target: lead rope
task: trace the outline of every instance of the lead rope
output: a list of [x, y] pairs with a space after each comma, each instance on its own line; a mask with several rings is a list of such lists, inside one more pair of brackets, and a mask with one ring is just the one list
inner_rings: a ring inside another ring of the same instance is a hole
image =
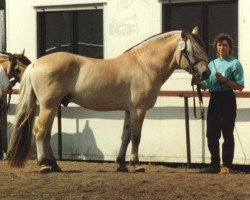
[[195, 76], [193, 76], [191, 81], [193, 96], [193, 108], [194, 116], [196, 119], [200, 119], [204, 120], [204, 110], [203, 101], [200, 85], [198, 84], [196, 84], [197, 88], [197, 94], [199, 101], [200, 113], [200, 117], [197, 117], [196, 108], [195, 92], [194, 85], [195, 85], [194, 82]]
[[[191, 82], [193, 94], [193, 108], [194, 116], [196, 119], [200, 119], [204, 120], [204, 109], [202, 95], [201, 91], [200, 86], [199, 84], [195, 84], [197, 85], [197, 95], [199, 99], [200, 113], [200, 117], [197, 117], [196, 110], [196, 106], [195, 95], [196, 97], [194, 90], [195, 80], [196, 76], [193, 74]], [[191, 63], [186, 51], [186, 40], [183, 40], [179, 45], [179, 50], [180, 48], [181, 52], [179, 59], [179, 66], [181, 61], [182, 55], [183, 53], [184, 55], [184, 56], [187, 60], [189, 64], [191, 73], [193, 71], [195, 71], [193, 67], [194, 66], [201, 61], [199, 60], [194, 63]]]
[[9, 94], [7, 103], [6, 108], [6, 112], [7, 112], [10, 106], [10, 104], [13, 88], [14, 86], [18, 81], [16, 77], [11, 81], [9, 82], [14, 84], [12, 86], [8, 88], [6, 96], [7, 95]]
[[7, 90], [7, 94], [5, 95], [8, 95], [9, 94], [7, 103], [6, 108], [6, 114], [8, 112], [10, 105], [11, 98], [12, 92], [12, 87]]
[[243, 147], [242, 143], [240, 139], [239, 134], [235, 125], [234, 127], [236, 131], [237, 135], [241, 148], [242, 151], [244, 156], [244, 166], [246, 162], [246, 155], [244, 150]]

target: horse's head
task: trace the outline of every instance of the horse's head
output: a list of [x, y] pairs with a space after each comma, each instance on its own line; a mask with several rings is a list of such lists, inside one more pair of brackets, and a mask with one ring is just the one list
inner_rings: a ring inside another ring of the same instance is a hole
[[206, 50], [205, 52], [205, 47], [203, 42], [198, 34], [198, 27], [195, 27], [192, 32], [193, 33], [188, 33], [184, 31], [182, 31], [181, 35], [181, 39], [179, 43], [176, 55], [176, 60], [178, 65], [183, 69], [190, 72], [197, 80], [197, 81], [201, 81], [206, 79], [209, 78], [211, 72], [210, 71], [208, 67], [208, 60]]
[[10, 79], [14, 78], [16, 82], [20, 82], [22, 76], [26, 68], [31, 62], [25, 55], [24, 57], [24, 51], [20, 54], [8, 54], [9, 62], [9, 63], [5, 69], [6, 71], [6, 73], [9, 78]]

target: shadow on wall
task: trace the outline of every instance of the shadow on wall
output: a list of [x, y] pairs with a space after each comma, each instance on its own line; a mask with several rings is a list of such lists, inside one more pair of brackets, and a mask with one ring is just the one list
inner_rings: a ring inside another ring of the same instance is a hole
[[[102, 112], [90, 110], [84, 108], [78, 107], [62, 107], [62, 118], [71, 119], [92, 119], [90, 118], [101, 119], [122, 120], [124, 119], [124, 111], [114, 111]], [[185, 118], [185, 111], [184, 106], [182, 107], [168, 106], [163, 106], [161, 107], [154, 107], [148, 110], [145, 119], [158, 120], [175, 119], [180, 120], [184, 120]], [[248, 116], [250, 112], [250, 108], [239, 108], [237, 111], [237, 121], [240, 122], [248, 122], [249, 120]], [[190, 101], [189, 110], [189, 119], [192, 120], [196, 120], [193, 113], [193, 106]], [[200, 111], [198, 106], [197, 105], [197, 109], [198, 117]], [[205, 106], [205, 119], [207, 114], [207, 109]]]
[[[102, 152], [98, 147], [92, 130], [89, 125], [89, 120], [86, 120], [86, 123], [84, 128], [82, 131], [75, 134], [62, 133], [62, 148], [63, 159], [71, 159], [90, 160], [104, 160], [104, 156]], [[58, 155], [58, 134], [56, 134], [52, 136], [51, 141], [52, 148], [55, 155]]]

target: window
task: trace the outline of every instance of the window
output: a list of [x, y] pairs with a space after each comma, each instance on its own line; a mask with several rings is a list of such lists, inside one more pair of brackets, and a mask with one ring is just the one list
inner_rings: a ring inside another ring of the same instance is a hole
[[0, 10], [4, 10], [5, 8], [5, 0], [1, 0], [0, 3]]
[[216, 35], [221, 32], [224, 32], [229, 34], [233, 37], [235, 46], [233, 50], [234, 52], [234, 56], [238, 57], [238, 4], [237, 0], [223, 0], [219, 1], [211, 1], [191, 3], [175, 3], [163, 4], [162, 9], [163, 17], [163, 22], [162, 26], [163, 28], [163, 32], [167, 31], [176, 30], [186, 30], [191, 31], [194, 26], [199, 26], [200, 34], [204, 41], [208, 52], [209, 59], [213, 59], [216, 57], [215, 52], [213, 48], [213, 41]]
[[0, 2], [0, 51], [5, 51], [6, 49], [6, 30], [5, 23], [6, 25], [5, 12], [5, 1], [3, 0], [1, 1]]
[[39, 57], [43, 55], [48, 54], [59, 51], [64, 51], [82, 55], [87, 56], [98, 58], [103, 58], [103, 9], [86, 9], [88, 10], [60, 11], [37, 12], [38, 28], [38, 55]]

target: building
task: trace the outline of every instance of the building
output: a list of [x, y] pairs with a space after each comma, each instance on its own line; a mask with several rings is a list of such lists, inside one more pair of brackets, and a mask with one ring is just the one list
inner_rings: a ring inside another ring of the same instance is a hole
[[[68, 51], [89, 56], [104, 58], [113, 58], [143, 40], [160, 32], [180, 29], [191, 30], [196, 25], [200, 26], [201, 35], [206, 43], [210, 58], [214, 57], [212, 42], [216, 34], [220, 32], [228, 32], [234, 37], [236, 46], [234, 50], [235, 54], [240, 60], [245, 70], [245, 91], [250, 90], [250, 71], [246, 69], [250, 64], [248, 57], [250, 38], [248, 37], [250, 29], [250, 3], [246, 0], [56, 0], [52, 1], [46, 0], [20, 1], [10, 0], [6, 2], [6, 36], [7, 51], [19, 53], [25, 48], [26, 55], [32, 60], [43, 55], [56, 51]], [[62, 109], [63, 153], [63, 158], [72, 159], [115, 160], [119, 150], [124, 113], [120, 112], [97, 112], [81, 109], [74, 104]], [[141, 161], [174, 162], [186, 162], [186, 147], [183, 99], [179, 97], [159, 97], [154, 108], [148, 111], [143, 127], [140, 148], [140, 157]], [[238, 117], [236, 125], [236, 140], [235, 163], [242, 164], [250, 164], [250, 154], [249, 133], [250, 125], [249, 120], [250, 104], [248, 99], [238, 99]], [[209, 154], [206, 144], [204, 121], [196, 120], [190, 114], [191, 148], [192, 162], [199, 163], [209, 162]], [[167, 82], [163, 85], [162, 90], [191, 90], [190, 82], [191, 76], [187, 73], [177, 69]], [[52, 143], [55, 154], [57, 154], [57, 120], [54, 121]], [[8, 116], [8, 122], [12, 124], [14, 117], [14, 106]], [[208, 103], [206, 98], [204, 105]]]

